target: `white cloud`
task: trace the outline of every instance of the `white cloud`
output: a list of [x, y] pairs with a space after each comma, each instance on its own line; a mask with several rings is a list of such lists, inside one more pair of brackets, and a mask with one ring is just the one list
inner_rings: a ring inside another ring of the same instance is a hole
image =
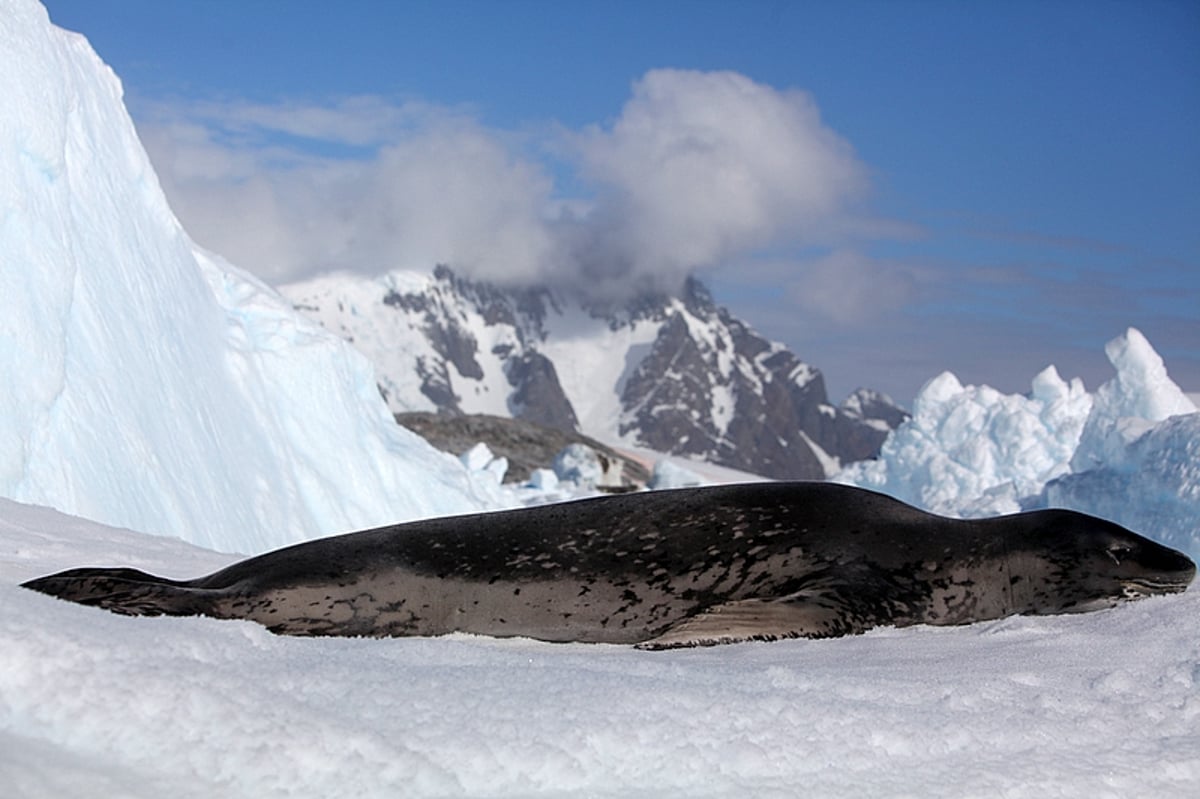
[[[269, 280], [282, 282], [332, 268], [376, 272], [398, 267], [452, 263], [469, 272], [487, 268], [516, 280], [534, 277], [548, 260], [549, 235], [541, 213], [549, 201], [550, 181], [538, 166], [515, 157], [498, 137], [467, 118], [438, 111], [422, 117], [403, 107], [391, 114], [362, 102], [350, 108], [340, 103], [324, 115], [312, 107], [232, 106], [226, 116], [218, 116], [211, 104], [159, 113], [141, 125], [141, 133], [176, 211], [196, 240]], [[382, 136], [390, 129], [390, 142], [362, 154], [323, 155], [272, 135], [282, 132], [337, 144], [361, 144]], [[367, 111], [378, 111], [381, 122], [373, 129]]]
[[415, 125], [422, 124], [432, 111], [425, 104], [409, 103], [396, 104], [379, 97], [361, 96], [341, 99], [326, 105], [290, 102], [277, 105], [241, 102], [230, 104], [207, 103], [195, 110], [231, 128], [240, 128], [246, 131], [273, 131], [301, 138], [360, 146], [384, 143]]
[[551, 243], [542, 215], [552, 184], [537, 166], [513, 157], [493, 136], [473, 125], [435, 129], [383, 149], [376, 160], [353, 181], [343, 184], [343, 206], [358, 212], [348, 221], [346, 247], [339, 260], [354, 264], [392, 251], [403, 263], [427, 266], [442, 261], [470, 273], [485, 273], [514, 281], [537, 277], [548, 261]]
[[918, 276], [913, 269], [898, 263], [871, 258], [854, 249], [839, 249], [802, 264], [797, 268], [794, 280], [787, 286], [788, 295], [797, 307], [821, 318], [843, 326], [860, 325], [877, 320], [888, 312], [906, 305], [918, 294]]
[[363, 95], [331, 99], [325, 103], [290, 101], [274, 103], [256, 103], [238, 99], [228, 101], [202, 100], [181, 105], [163, 102], [147, 103], [139, 115], [162, 124], [183, 117], [220, 134], [229, 141], [239, 140], [241, 147], [257, 144], [279, 133], [298, 139], [360, 147], [369, 147], [389, 143], [424, 128], [469, 121], [473, 118], [470, 109], [437, 106], [419, 101], [396, 101], [377, 96]]
[[566, 181], [582, 184], [586, 197], [559, 196], [550, 174], [551, 158], [529, 153], [520, 137], [486, 128], [464, 110], [360, 96], [327, 103], [226, 103], [156, 104], [139, 115], [141, 132], [176, 212], [197, 241], [276, 283], [333, 268], [371, 272], [448, 263], [464, 272], [502, 282], [566, 281], [602, 290], [652, 281], [671, 287], [692, 270], [720, 264], [763, 248], [838, 244], [863, 233], [869, 223], [856, 210], [868, 187], [866, 172], [848, 144], [822, 123], [815, 104], [805, 92], [776, 90], [735, 73], [656, 70], [634, 83], [632, 95], [611, 127], [547, 134], [557, 164], [576, 171]]
[[822, 124], [816, 106], [807, 94], [797, 91], [778, 91], [733, 72], [652, 71], [634, 85], [633, 95], [610, 130], [592, 130], [580, 137], [579, 149], [586, 174], [602, 189], [598, 229], [607, 239], [617, 261], [671, 274], [714, 264], [735, 255], [781, 242], [808, 243], [824, 240], [846, 226], [850, 207], [866, 191], [865, 171], [846, 142]]

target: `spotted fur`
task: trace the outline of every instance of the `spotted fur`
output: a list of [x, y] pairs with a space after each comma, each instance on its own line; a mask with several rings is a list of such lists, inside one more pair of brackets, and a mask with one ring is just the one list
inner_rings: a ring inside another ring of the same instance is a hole
[[879, 625], [962, 624], [1016, 614], [1063, 613], [1105, 607], [1131, 597], [1184, 590], [1196, 567], [1183, 555], [1103, 520], [1068, 511], [1050, 510], [982, 520], [955, 520], [931, 515], [874, 492], [826, 483], [763, 483], [622, 495], [502, 512], [426, 520], [316, 540], [242, 561], [211, 575], [188, 581], [167, 580], [130, 569], [76, 569], [25, 583], [28, 588], [128, 615], [200, 615], [257, 621], [277, 633], [294, 635], [427, 636], [459, 632], [565, 641], [635, 644], [652, 649], [795, 637], [831, 637], [858, 633]]

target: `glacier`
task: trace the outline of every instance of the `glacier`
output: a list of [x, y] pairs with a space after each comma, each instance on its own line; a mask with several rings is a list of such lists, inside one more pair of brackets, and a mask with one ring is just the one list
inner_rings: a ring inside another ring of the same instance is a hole
[[1027, 395], [1007, 395], [987, 386], [964, 386], [947, 371], [927, 382], [915, 399], [912, 418], [896, 429], [886, 441], [877, 460], [852, 464], [833, 477], [836, 481], [881, 491], [907, 502], [944, 515], [967, 517], [1002, 514], [1045, 507], [1065, 507], [1104, 517], [1200, 558], [1200, 415], [1194, 402], [1170, 379], [1162, 359], [1141, 332], [1132, 327], [1104, 347], [1116, 375], [1090, 395], [1078, 378], [1065, 382], [1052, 365], [1036, 376]]
[[473, 475], [460, 463], [395, 425], [378, 393], [371, 366], [344, 343], [298, 315], [272, 289], [193, 243], [173, 215], [123, 104], [121, 83], [81, 36], [53, 27], [44, 8], [32, 0], [0, 0], [0, 294], [6, 306], [0, 326], [0, 496], [57, 508], [80, 516], [230, 551], [255, 552], [323, 534], [411, 518], [496, 507], [510, 502], [493, 482]]

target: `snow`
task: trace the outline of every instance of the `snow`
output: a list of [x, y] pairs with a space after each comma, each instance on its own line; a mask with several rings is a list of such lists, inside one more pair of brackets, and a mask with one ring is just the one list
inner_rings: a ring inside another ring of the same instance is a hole
[[[602, 314], [568, 293], [549, 292], [539, 297], [545, 315], [532, 314], [511, 296], [494, 304], [495, 298], [471, 296], [471, 290], [430, 273], [396, 270], [374, 277], [341, 273], [320, 276], [280, 288], [299, 310], [348, 341], [375, 363], [381, 384], [393, 411], [435, 410], [433, 402], [421, 391], [424, 378], [445, 363], [445, 381], [458, 399], [458, 410], [472, 414], [512, 415], [513, 388], [505, 368], [512, 353], [538, 353], [552, 362], [562, 391], [574, 411], [581, 432], [595, 439], [633, 443], [639, 434], [633, 421], [639, 409], [624, 409], [626, 384], [647, 358], [668, 319], [681, 319], [704, 357], [713, 364], [710, 407], [692, 413], [703, 413], [719, 437], [727, 432], [737, 407], [735, 371], [756, 388], [759, 382], [752, 369], [735, 356], [734, 342], [724, 320], [699, 315], [678, 298], [670, 300], [660, 313], [644, 315], [624, 309]], [[463, 341], [472, 340], [470, 374], [466, 374], [425, 334], [428, 328], [454, 328]], [[794, 372], [802, 382], [817, 373], [805, 366]], [[758, 361], [782, 350], [783, 344], [772, 343]], [[385, 305], [390, 291], [408, 300]], [[661, 375], [667, 380], [679, 377], [678, 371]], [[503, 306], [512, 313], [498, 313]]]
[[0, 500], [0, 758], [0, 785], [11, 799], [108, 795], [127, 797], [557, 796], [780, 797], [922, 796], [1093, 797], [1189, 795], [1200, 781], [1200, 591], [1146, 600], [1089, 615], [1008, 619], [960, 628], [884, 629], [853, 638], [756, 644], [656, 653], [603, 645], [563, 645], [459, 636], [437, 639], [310, 639], [275, 637], [253, 623], [191, 618], [128, 618], [60, 601], [15, 587], [18, 581], [82, 563], [126, 563], [180, 578], [218, 569], [231, 558], [169, 540], [106, 527], [38, 508]]
[[821, 465], [825, 475], [827, 477], [837, 474], [842, 469], [840, 459], [828, 453], [821, 447], [806, 433], [801, 432], [801, 435]]
[[650, 351], [662, 325], [660, 321], [636, 319], [614, 328], [604, 318], [594, 317], [578, 306], [564, 306], [559, 314], [549, 314], [546, 321], [547, 337], [538, 347], [555, 364], [559, 382], [578, 419], [580, 432], [602, 440], [621, 440], [619, 433], [623, 414], [621, 399], [627, 381]]
[[913, 417], [890, 435], [876, 461], [853, 464], [836, 475], [835, 480], [883, 491], [905, 501], [947, 515], [982, 516], [1050, 506], [1068, 507], [1108, 518], [1200, 558], [1200, 532], [1195, 521], [1200, 515], [1200, 416], [1194, 403], [1170, 380], [1162, 360], [1142, 334], [1132, 327], [1104, 348], [1117, 374], [1090, 395], [1078, 379], [1066, 383], [1051, 366], [1034, 378], [1029, 395], [1005, 395], [987, 386], [964, 386], [949, 372], [929, 381], [914, 401]]
[[734, 483], [761, 482], [769, 479], [755, 474], [680, 455], [670, 455], [614, 442], [605, 442], [621, 455], [638, 462], [652, 473], [662, 468], [668, 471], [676, 471], [685, 472], [696, 476], [702, 485], [714, 485]]
[[[713, 427], [720, 437], [728, 434], [729, 427], [734, 418], [737, 404], [737, 397], [733, 385], [721, 383], [718, 379], [712, 386], [712, 400], [711, 419]], [[732, 367], [722, 373], [728, 374]]]
[[[425, 366], [446, 361], [446, 381], [451, 392], [459, 398], [462, 413], [511, 416], [508, 401], [511, 389], [502, 359], [495, 353], [519, 346], [515, 330], [509, 326], [488, 324], [478, 310], [457, 302], [452, 293], [444, 290], [431, 272], [397, 269], [377, 277], [341, 272], [329, 273], [280, 287], [280, 292], [305, 315], [348, 342], [376, 365], [378, 381], [393, 412], [436, 411], [436, 404], [421, 392]], [[474, 340], [473, 360], [480, 373], [465, 375], [420, 332], [432, 312], [402, 313], [381, 301], [390, 293], [423, 295], [439, 305], [437, 311], [464, 337]]]
[[0, 0], [0, 294], [6, 305], [0, 328], [0, 496], [59, 508], [79, 515], [228, 550], [260, 550], [331, 532], [428, 515], [504, 505], [504, 493], [394, 424], [380, 399], [370, 365], [340, 340], [293, 312], [289, 304], [260, 282], [217, 257], [197, 250], [172, 214], [122, 103], [120, 83], [80, 36], [52, 27], [43, 8], [31, 0]]

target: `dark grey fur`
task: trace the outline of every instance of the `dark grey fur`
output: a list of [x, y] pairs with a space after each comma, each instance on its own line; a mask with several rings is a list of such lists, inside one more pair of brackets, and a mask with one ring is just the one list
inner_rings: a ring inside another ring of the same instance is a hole
[[985, 520], [954, 520], [929, 514], [874, 492], [826, 483], [762, 483], [614, 496], [525, 509], [421, 521], [307, 542], [239, 562], [204, 578], [170, 581], [130, 569], [77, 569], [31, 581], [25, 587], [129, 615], [196, 615], [255, 620], [277, 633], [300, 635], [401, 636], [462, 632], [558, 641], [625, 643], [658, 648], [792, 637], [827, 637], [858, 633], [879, 625], [961, 624], [1013, 615], [1076, 612], [1110, 606], [1125, 598], [1185, 590], [1196, 570], [1188, 557], [1106, 521], [1067, 510], [1046, 510]]

